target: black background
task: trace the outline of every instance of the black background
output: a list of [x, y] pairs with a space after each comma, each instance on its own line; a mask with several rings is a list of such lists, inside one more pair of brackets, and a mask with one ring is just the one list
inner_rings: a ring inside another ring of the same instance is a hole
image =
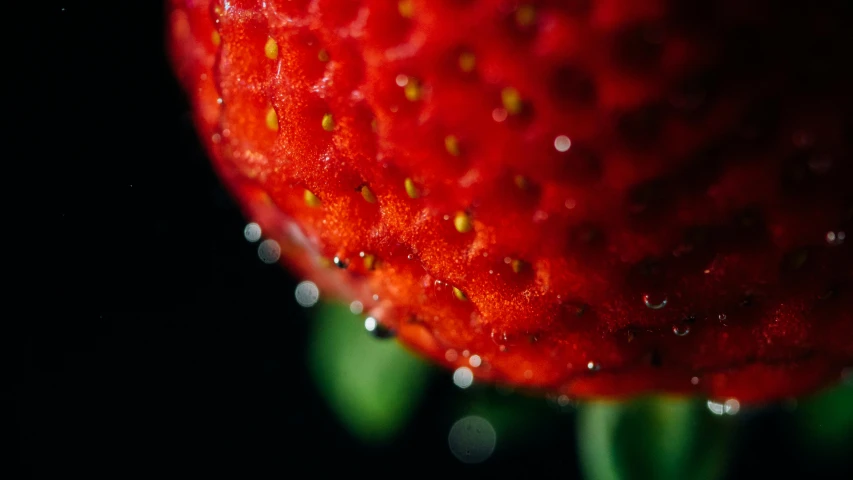
[[[276, 265], [264, 265], [241, 232], [246, 223], [214, 175], [193, 131], [184, 97], [171, 74], [164, 49], [163, 6], [159, 0], [40, 3], [24, 16], [7, 15], [6, 24], [14, 33], [7, 44], [10, 115], [4, 177], [11, 211], [6, 237], [21, 244], [7, 250], [7, 264], [24, 268], [7, 270], [14, 284], [4, 324], [12, 327], [11, 410], [20, 478], [105, 478], [242, 475], [246, 478], [279, 478], [301, 471], [311, 475], [335, 473], [398, 477], [407, 473], [578, 477], [571, 415], [559, 416], [511, 451], [501, 451], [479, 467], [460, 464], [450, 453], [445, 439], [453, 418], [447, 412], [467, 401], [445, 375], [437, 377], [413, 423], [393, 446], [372, 449], [353, 440], [324, 405], [307, 373], [304, 345], [310, 313], [296, 305], [292, 293], [297, 281]], [[851, 471], [822, 471], [781, 441], [786, 416], [773, 409], [743, 419], [745, 436], [732, 470], [732, 478], [795, 474], [842, 478]]]

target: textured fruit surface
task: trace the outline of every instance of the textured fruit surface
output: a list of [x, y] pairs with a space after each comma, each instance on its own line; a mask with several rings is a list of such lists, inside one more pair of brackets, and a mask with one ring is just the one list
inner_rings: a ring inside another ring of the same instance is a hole
[[193, 106], [198, 129], [221, 177], [252, 220], [281, 245], [283, 259], [293, 271], [316, 282], [323, 293], [358, 303], [406, 345], [449, 368], [469, 367], [475, 378], [577, 396], [624, 396], [652, 390], [757, 402], [801, 394], [835, 381], [853, 361], [853, 264], [847, 232], [853, 233], [853, 167], [849, 52], [851, 5], [841, 1], [791, 7], [767, 1], [583, 0], [544, 1], [468, 0], [338, 1], [326, 0], [171, 0], [170, 48], [175, 68]]

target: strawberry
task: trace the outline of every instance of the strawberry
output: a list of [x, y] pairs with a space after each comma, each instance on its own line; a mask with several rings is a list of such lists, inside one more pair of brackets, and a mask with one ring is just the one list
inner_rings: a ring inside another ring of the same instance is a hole
[[853, 233], [852, 113], [847, 46], [853, 9], [841, 0], [786, 8], [766, 1], [588, 0], [538, 1], [478, 0], [170, 0], [170, 51], [177, 74], [189, 95], [199, 132], [218, 172], [245, 212], [281, 245], [282, 259], [293, 271], [316, 282], [323, 293], [362, 304], [372, 319], [415, 351], [451, 369], [469, 368], [476, 379], [580, 397], [617, 397], [655, 391], [760, 402], [806, 393], [833, 382], [853, 363], [853, 260], [846, 232]]

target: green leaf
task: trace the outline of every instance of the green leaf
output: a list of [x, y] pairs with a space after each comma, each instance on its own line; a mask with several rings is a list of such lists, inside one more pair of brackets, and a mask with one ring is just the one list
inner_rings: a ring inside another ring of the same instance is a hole
[[678, 479], [713, 480], [723, 476], [728, 458], [727, 446], [732, 428], [731, 420], [712, 416], [701, 401], [659, 397], [649, 397], [626, 402], [612, 402], [598, 401], [580, 404], [578, 414], [578, 445], [582, 469], [587, 480], [622, 480], [654, 478], [659, 480]]
[[797, 423], [801, 430], [802, 443], [808, 448], [821, 456], [848, 455], [848, 450], [853, 442], [853, 384], [843, 384], [815, 395], [803, 401], [797, 411]]
[[321, 393], [346, 428], [355, 436], [365, 442], [382, 443], [389, 441], [404, 427], [423, 395], [427, 383], [430, 370], [426, 363], [402, 348], [397, 340], [375, 338], [366, 331], [360, 318], [350, 312], [346, 305], [320, 302], [315, 308], [309, 348], [309, 359], [310, 369]]

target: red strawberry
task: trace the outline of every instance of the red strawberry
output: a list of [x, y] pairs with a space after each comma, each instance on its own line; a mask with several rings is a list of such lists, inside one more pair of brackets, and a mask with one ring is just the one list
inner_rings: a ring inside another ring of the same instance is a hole
[[691, 393], [756, 402], [804, 393], [836, 380], [853, 361], [853, 259], [845, 232], [853, 233], [853, 163], [850, 158], [853, 131], [848, 44], [851, 3], [840, 0], [784, 7], [769, 1], [613, 0], [512, 1], [506, 0], [229, 0], [171, 0], [170, 39], [175, 67], [194, 107], [198, 128], [219, 172], [248, 215], [282, 246], [283, 259], [297, 272], [314, 280], [324, 292], [359, 303], [405, 344], [450, 368], [470, 366], [476, 378], [579, 396], [618, 396], [650, 391]]

